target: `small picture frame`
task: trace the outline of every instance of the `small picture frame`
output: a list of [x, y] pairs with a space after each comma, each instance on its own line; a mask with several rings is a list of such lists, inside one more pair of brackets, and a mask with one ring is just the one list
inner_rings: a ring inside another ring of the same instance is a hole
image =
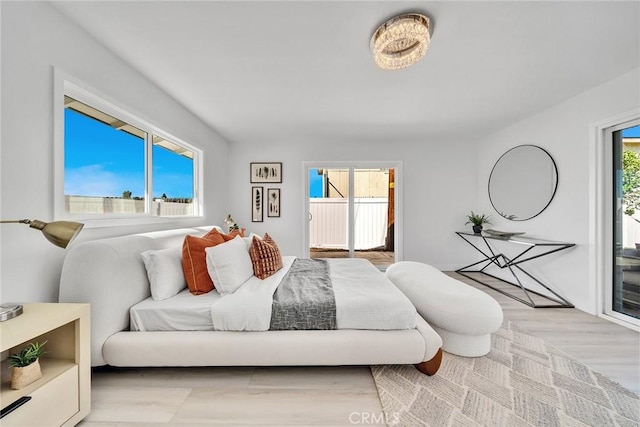
[[263, 200], [263, 187], [254, 186], [252, 189], [252, 196], [251, 200], [252, 212], [252, 222], [263, 222], [263, 205], [264, 207]]
[[252, 162], [250, 165], [250, 183], [282, 183], [282, 162], [262, 163]]
[[268, 188], [267, 191], [267, 198], [266, 202], [267, 216], [270, 217], [280, 217], [280, 205], [281, 207], [280, 188]]

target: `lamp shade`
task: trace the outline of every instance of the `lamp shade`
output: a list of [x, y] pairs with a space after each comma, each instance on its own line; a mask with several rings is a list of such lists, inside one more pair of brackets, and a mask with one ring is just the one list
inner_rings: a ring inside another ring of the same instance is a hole
[[45, 238], [55, 245], [62, 248], [66, 248], [69, 243], [75, 238], [82, 229], [84, 224], [75, 222], [65, 221], [56, 221], [49, 223], [37, 220], [31, 220], [26, 219], [22, 220], [16, 220], [0, 221], [0, 223], [18, 223], [29, 224], [29, 227], [41, 230]]

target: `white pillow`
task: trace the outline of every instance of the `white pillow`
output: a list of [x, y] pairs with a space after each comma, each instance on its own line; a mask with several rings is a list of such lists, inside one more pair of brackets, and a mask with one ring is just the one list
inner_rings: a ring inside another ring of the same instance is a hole
[[253, 267], [250, 256], [245, 243], [240, 236], [236, 236], [235, 238], [227, 242], [211, 247], [205, 248], [207, 269], [217, 291], [222, 295], [235, 292], [243, 283], [253, 276]]
[[144, 262], [150, 284], [151, 295], [154, 300], [163, 300], [174, 296], [187, 286], [184, 275], [182, 265], [182, 251], [181, 247], [174, 247], [160, 250], [150, 250], [140, 253]]

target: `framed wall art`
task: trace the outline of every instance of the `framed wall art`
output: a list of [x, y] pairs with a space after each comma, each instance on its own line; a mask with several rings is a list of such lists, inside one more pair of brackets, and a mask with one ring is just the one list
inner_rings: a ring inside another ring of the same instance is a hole
[[280, 217], [280, 208], [281, 204], [280, 199], [280, 188], [268, 188], [267, 191], [267, 198], [266, 202], [267, 210], [267, 217]]
[[252, 162], [250, 165], [250, 183], [282, 183], [282, 162], [272, 163], [256, 163]]
[[251, 201], [252, 209], [252, 222], [263, 222], [263, 187], [254, 186], [252, 189], [252, 197]]

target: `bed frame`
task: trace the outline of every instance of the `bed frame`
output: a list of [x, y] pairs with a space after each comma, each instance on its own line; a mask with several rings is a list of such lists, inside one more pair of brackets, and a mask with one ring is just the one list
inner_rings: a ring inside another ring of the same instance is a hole
[[421, 372], [432, 376], [438, 369], [442, 355], [442, 339], [426, 321], [418, 315], [416, 329], [384, 331], [362, 330], [269, 331], [263, 332], [191, 331], [129, 332], [129, 308], [150, 296], [149, 284], [141, 254], [144, 250], [159, 249], [181, 245], [186, 234], [202, 235], [214, 227], [197, 227], [146, 233], [82, 242], [72, 247], [68, 252], [62, 268], [59, 296], [59, 302], [82, 302], [91, 304], [91, 334], [92, 366], [108, 365], [137, 367], [148, 366], [282, 366], [415, 364]]

